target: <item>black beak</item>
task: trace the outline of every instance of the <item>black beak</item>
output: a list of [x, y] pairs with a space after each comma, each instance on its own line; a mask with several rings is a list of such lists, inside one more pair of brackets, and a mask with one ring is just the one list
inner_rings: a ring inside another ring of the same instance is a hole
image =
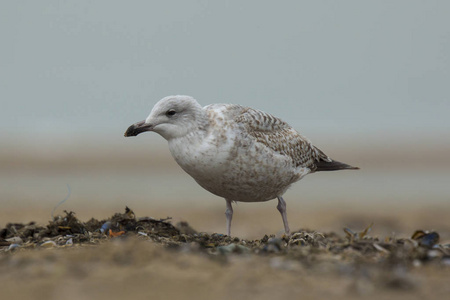
[[145, 120], [136, 123], [130, 126], [129, 127], [124, 134], [125, 137], [136, 136], [141, 133], [144, 132], [153, 130], [152, 129], [153, 125], [148, 123], [145, 123]]

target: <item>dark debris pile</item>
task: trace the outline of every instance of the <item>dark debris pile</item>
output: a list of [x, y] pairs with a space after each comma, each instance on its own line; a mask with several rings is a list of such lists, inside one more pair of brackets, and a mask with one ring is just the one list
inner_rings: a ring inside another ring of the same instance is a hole
[[360, 232], [354, 232], [348, 228], [344, 229], [345, 235], [341, 236], [335, 233], [321, 233], [308, 230], [301, 230], [288, 236], [276, 237], [267, 235], [258, 240], [246, 240], [219, 234], [198, 233], [185, 222], [180, 222], [175, 226], [170, 223], [170, 218], [157, 220], [150, 217], [137, 218], [132, 210], [127, 207], [124, 213], [117, 213], [110, 218], [105, 220], [92, 219], [86, 222], [82, 222], [76, 218], [75, 213], [64, 211], [65, 215], [57, 217], [46, 226], [40, 226], [32, 222], [27, 224], [15, 223], [10, 223], [0, 230], [0, 252], [8, 253], [19, 250], [34, 248], [59, 248], [95, 245], [111, 239], [125, 239], [131, 236], [136, 236], [140, 239], [146, 239], [172, 249], [178, 249], [201, 252], [210, 255], [221, 255], [226, 256], [231, 253], [254, 254], [280, 256], [300, 262], [307, 266], [319, 261], [338, 261], [354, 263], [400, 265], [407, 267], [430, 263], [450, 265], [450, 244], [441, 244], [437, 232], [416, 231], [411, 238], [400, 238], [388, 237], [382, 240], [368, 235], [372, 225]]

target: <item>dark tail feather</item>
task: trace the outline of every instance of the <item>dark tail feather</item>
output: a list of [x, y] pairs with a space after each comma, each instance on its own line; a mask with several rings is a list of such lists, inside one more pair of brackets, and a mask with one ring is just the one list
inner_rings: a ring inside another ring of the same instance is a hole
[[359, 169], [358, 167], [354, 167], [344, 163], [337, 161], [331, 160], [333, 161], [329, 162], [321, 160], [321, 161], [316, 162], [316, 167], [317, 167], [315, 171], [328, 171], [345, 170], [347, 169], [351, 170], [355, 170]]

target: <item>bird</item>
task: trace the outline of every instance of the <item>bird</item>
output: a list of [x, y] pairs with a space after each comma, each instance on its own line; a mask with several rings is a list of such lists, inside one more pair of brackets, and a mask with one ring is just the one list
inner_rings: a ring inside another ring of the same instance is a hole
[[193, 97], [184, 95], [166, 96], [156, 103], [147, 118], [128, 127], [124, 135], [126, 137], [136, 136], [145, 132], [156, 132], [167, 140], [170, 151], [177, 164], [202, 187], [213, 194], [225, 199], [226, 203], [225, 215], [227, 236], [231, 236], [231, 223], [233, 215], [232, 202], [261, 202], [278, 199], [277, 208], [282, 218], [285, 234], [290, 234], [285, 201], [282, 196], [291, 185], [309, 174], [321, 171], [353, 170], [360, 169], [332, 159], [282, 119], [254, 108], [233, 104], [212, 104], [202, 107]]

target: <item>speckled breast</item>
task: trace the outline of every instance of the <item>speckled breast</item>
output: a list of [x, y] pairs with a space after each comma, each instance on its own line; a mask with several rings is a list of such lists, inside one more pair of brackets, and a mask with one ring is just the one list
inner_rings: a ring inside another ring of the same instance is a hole
[[282, 195], [292, 183], [298, 180], [307, 173], [307, 170], [294, 167], [291, 160], [286, 156], [276, 153], [243, 132], [222, 126], [220, 130], [225, 132], [213, 132], [200, 141], [195, 142], [195, 137], [191, 137], [190, 141], [182, 141], [172, 142], [170, 146], [172, 154], [179, 165], [196, 180], [198, 184], [215, 195], [234, 201], [251, 202], [257, 202], [270, 200]]

